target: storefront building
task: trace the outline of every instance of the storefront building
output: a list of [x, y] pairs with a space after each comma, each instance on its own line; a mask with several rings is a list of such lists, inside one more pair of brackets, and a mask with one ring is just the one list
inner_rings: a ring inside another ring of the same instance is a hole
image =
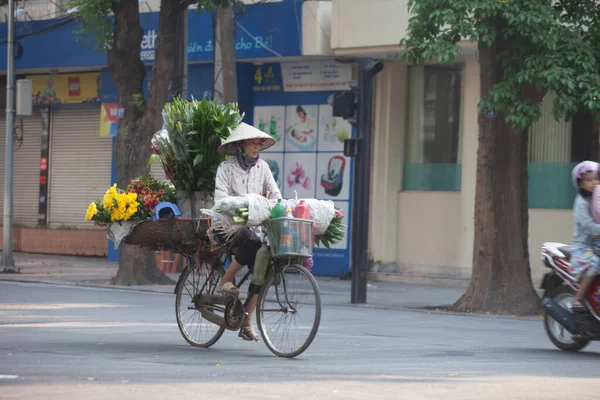
[[[104, 231], [84, 222], [84, 213], [89, 203], [102, 195], [115, 179], [113, 152], [113, 140], [119, 115], [117, 90], [111, 73], [106, 68], [106, 55], [91, 49], [91, 43], [74, 41], [77, 24], [67, 19], [49, 21], [35, 21], [17, 25], [17, 35], [22, 35], [23, 55], [16, 62], [18, 78], [32, 79], [34, 115], [17, 119], [14, 191], [15, 250], [59, 254], [108, 255], [109, 259], [116, 260], [118, 255], [107, 242]], [[328, 45], [323, 39], [322, 22], [313, 11], [323, 6], [316, 2], [305, 2], [295, 0], [248, 6], [238, 25], [236, 40], [239, 105], [247, 121], [277, 138], [277, 145], [263, 154], [276, 176], [284, 197], [314, 197], [333, 200], [350, 217], [352, 185], [352, 160], [342, 156], [343, 140], [352, 134], [349, 124], [332, 116], [327, 100], [334, 91], [347, 89], [352, 72], [352, 65], [336, 63], [323, 49]], [[188, 94], [196, 99], [211, 95], [214, 80], [212, 26], [212, 16], [191, 9], [189, 13], [188, 72]], [[339, 275], [349, 272], [349, 240], [330, 250], [316, 250], [315, 273], [327, 275]], [[142, 13], [140, 19], [145, 33], [140, 52], [147, 65], [147, 83], [150, 78], [159, 13]], [[0, 118], [0, 152], [4, 155], [5, 121], [3, 114]], [[153, 165], [151, 171], [157, 178], [165, 178], [159, 166]], [[6, 49], [0, 46], [0, 65], [6, 65]], [[0, 180], [4, 177], [3, 163], [0, 167]]]
[[[425, 282], [466, 284], [471, 274], [474, 233], [474, 211], [478, 125], [479, 69], [474, 44], [465, 41], [461, 57], [452, 65], [427, 64], [423, 66], [407, 65], [398, 58], [398, 43], [405, 33], [408, 22], [407, 0], [379, 0], [377, 8], [360, 0], [333, 0], [331, 16], [331, 46], [336, 56], [377, 58], [385, 62], [384, 70], [377, 76], [374, 122], [375, 138], [372, 171], [370, 237], [371, 278], [408, 282]], [[591, 116], [579, 112], [570, 122], [556, 122], [551, 113], [553, 98], [551, 92], [543, 100], [542, 118], [530, 129], [529, 170], [529, 249], [533, 279], [536, 283], [545, 271], [538, 257], [543, 241], [571, 242], [572, 228], [572, 204], [575, 194], [570, 181], [570, 169], [578, 161], [592, 157], [592, 149], [597, 143], [597, 132], [593, 134]], [[377, 21], [377, 30], [363, 21]]]
[[[379, 0], [377, 8], [362, 0], [290, 1], [252, 5], [239, 23], [236, 40], [239, 103], [247, 121], [279, 138], [278, 144], [264, 155], [281, 185], [284, 196], [330, 198], [350, 216], [352, 203], [352, 160], [342, 156], [341, 140], [352, 133], [346, 122], [331, 118], [327, 100], [330, 92], [346, 88], [352, 64], [333, 62], [368, 56], [385, 62], [385, 68], [377, 77], [374, 110], [374, 150], [372, 168], [370, 227], [371, 278], [411, 282], [466, 283], [471, 274], [477, 142], [477, 104], [479, 100], [479, 68], [474, 44], [464, 43], [462, 56], [452, 65], [409, 66], [397, 57], [398, 44], [408, 25], [407, 0]], [[23, 35], [45, 28], [43, 34], [32, 34], [21, 39], [24, 51], [17, 63], [18, 75], [33, 80], [35, 115], [16, 120], [15, 195], [16, 250], [71, 254], [81, 252], [118, 258], [107, 244], [103, 231], [84, 224], [82, 215], [90, 200], [100, 196], [114, 180], [111, 129], [118, 99], [112, 75], [106, 68], [106, 56], [73, 39], [74, 23], [44, 22], [17, 25]], [[542, 241], [570, 242], [572, 233], [571, 206], [574, 193], [569, 180], [570, 167], [577, 161], [592, 157], [591, 149], [598, 146], [597, 133], [592, 133], [591, 117], [580, 112], [569, 122], [555, 122], [551, 115], [552, 93], [544, 99], [542, 119], [530, 130], [529, 169], [530, 225], [529, 248], [534, 281], [545, 271], [537, 259]], [[198, 99], [212, 92], [214, 71], [212, 61], [212, 19], [193, 10], [189, 14], [189, 93]], [[332, 251], [317, 250], [317, 265], [328, 265], [317, 274], [340, 275], [349, 270], [349, 240]], [[141, 20], [146, 35], [141, 51], [150, 75], [158, 13], [143, 13]], [[294, 130], [307, 128], [317, 133], [309, 142], [297, 143]], [[0, 115], [0, 155], [4, 152], [4, 115]], [[0, 46], [0, 65], [5, 65], [5, 50]], [[48, 92], [62, 101], [47, 103]], [[153, 164], [152, 172], [160, 178], [160, 168]], [[377, 21], [377, 30], [363, 21]]]

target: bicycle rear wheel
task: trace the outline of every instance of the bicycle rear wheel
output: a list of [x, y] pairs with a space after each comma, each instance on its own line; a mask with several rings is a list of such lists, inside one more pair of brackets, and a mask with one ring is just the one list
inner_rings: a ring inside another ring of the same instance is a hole
[[219, 275], [215, 273], [211, 274], [211, 266], [205, 262], [198, 266], [188, 267], [182, 272], [181, 280], [176, 292], [176, 313], [178, 326], [181, 333], [184, 338], [190, 345], [198, 347], [209, 347], [218, 341], [226, 329], [214, 324], [204, 318], [196, 307], [193, 301], [195, 296], [199, 295], [201, 292], [205, 294], [213, 294], [217, 286]]
[[257, 322], [262, 337], [269, 350], [278, 356], [290, 358], [298, 356], [308, 348], [316, 336], [320, 322], [321, 312], [321, 300], [317, 282], [311, 273], [301, 265], [293, 264], [284, 267], [280, 272], [271, 272], [265, 282], [259, 295], [257, 315]]

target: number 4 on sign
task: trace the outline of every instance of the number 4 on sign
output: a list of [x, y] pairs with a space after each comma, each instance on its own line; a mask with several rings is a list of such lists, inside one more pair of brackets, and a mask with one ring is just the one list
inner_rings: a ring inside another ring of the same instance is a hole
[[265, 78], [268, 79], [272, 78], [274, 74], [273, 75], [273, 70], [272, 66], [269, 66], [266, 75], [265, 73]]
[[256, 70], [254, 77], [255, 82], [259, 84], [259, 85], [261, 84], [263, 79], [262, 74], [262, 68], [260, 67], [259, 66]]

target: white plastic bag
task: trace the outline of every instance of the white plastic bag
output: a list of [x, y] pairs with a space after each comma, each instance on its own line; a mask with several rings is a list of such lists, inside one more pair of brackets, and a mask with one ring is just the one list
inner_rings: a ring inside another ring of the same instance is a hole
[[226, 212], [230, 210], [236, 210], [234, 209], [244, 208], [248, 207], [248, 196], [229, 196], [227, 197], [216, 201], [212, 209], [218, 211]]
[[[229, 210], [247, 207], [249, 212], [247, 226], [259, 226], [269, 219], [273, 207], [275, 203], [260, 195], [256, 194], [250, 194], [243, 196], [230, 196], [217, 202], [210, 212], [207, 210], [201, 210], [206, 214], [211, 216], [214, 223], [219, 219], [218, 226], [230, 230], [234, 230], [241, 225], [231, 226], [230, 218], [215, 218], [218, 212], [225, 213]], [[324, 234], [335, 215], [335, 210], [334, 203], [329, 200], [305, 199], [310, 211], [311, 217], [315, 223], [315, 234], [318, 235]], [[290, 207], [294, 211], [300, 200], [296, 199], [282, 199], [282, 203], [286, 210]]]
[[256, 226], [260, 225], [267, 220], [270, 216], [272, 207], [270, 201], [266, 198], [260, 195], [256, 194], [247, 194], [248, 204], [248, 213], [249, 211], [247, 226]]
[[[311, 214], [311, 218], [315, 221], [315, 233], [318, 235], [324, 234], [332, 220], [335, 214], [335, 210], [334, 203], [329, 200], [304, 199], [308, 206]], [[256, 226], [261, 224], [267, 220], [270, 216], [274, 203], [259, 195], [253, 194], [248, 194], [248, 207], [249, 211], [248, 222], [248, 226]], [[286, 210], [290, 207], [294, 211], [300, 200], [294, 199], [283, 199], [282, 203]]]
[[315, 221], [315, 231], [316, 235], [320, 235], [324, 234], [333, 219], [335, 215], [335, 207], [333, 202], [329, 200], [304, 199], [307, 204], [308, 204], [313, 221]]

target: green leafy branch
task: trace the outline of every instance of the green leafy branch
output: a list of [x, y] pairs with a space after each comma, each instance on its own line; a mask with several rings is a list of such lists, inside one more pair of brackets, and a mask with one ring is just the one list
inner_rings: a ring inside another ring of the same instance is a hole
[[516, 129], [521, 130], [529, 126], [540, 117], [540, 101], [533, 101], [527, 94], [532, 87], [540, 91], [549, 90], [556, 94], [553, 111], [555, 119], [568, 119], [581, 107], [600, 115], [600, 105], [597, 100], [600, 93], [600, 81], [598, 77], [600, 54], [600, 13], [595, 1], [585, 0], [581, 2], [573, 0], [553, 2], [518, 0], [503, 1], [493, 0], [410, 0], [408, 4], [412, 16], [409, 21], [407, 36], [400, 41], [402, 59], [412, 63], [431, 61], [442, 63], [453, 63], [461, 53], [461, 44], [465, 42], [477, 42], [480, 49], [490, 47], [498, 40], [508, 41], [511, 45], [509, 51], [499, 54], [497, 61], [504, 67], [504, 76], [479, 103], [479, 110], [488, 108], [504, 114], [507, 122], [512, 123]]

